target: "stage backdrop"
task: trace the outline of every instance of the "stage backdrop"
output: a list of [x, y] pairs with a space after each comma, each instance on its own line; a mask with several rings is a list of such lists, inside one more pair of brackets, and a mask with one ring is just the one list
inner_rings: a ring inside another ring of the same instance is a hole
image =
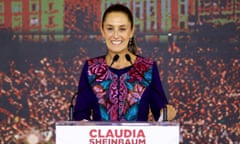
[[[240, 55], [239, 51], [240, 41], [239, 33], [240, 17], [240, 1], [236, 0], [229, 1], [215, 0], [202, 1], [198, 0], [170, 0], [118, 0], [128, 6], [132, 11], [135, 17], [136, 35], [135, 35], [138, 46], [138, 54], [144, 56], [152, 58], [157, 62], [163, 84], [170, 103], [178, 110], [176, 119], [181, 125], [181, 137], [182, 143], [232, 143], [236, 144], [240, 142], [240, 116], [239, 112], [240, 96]], [[54, 143], [55, 131], [55, 121], [68, 120], [68, 109], [71, 98], [76, 91], [81, 70], [85, 60], [97, 56], [105, 54], [106, 49], [99, 31], [100, 19], [105, 8], [117, 1], [93, 0], [88, 2], [83, 0], [0, 0], [0, 124], [0, 143], [17, 143], [31, 141], [32, 143], [36, 140], [45, 143]]]

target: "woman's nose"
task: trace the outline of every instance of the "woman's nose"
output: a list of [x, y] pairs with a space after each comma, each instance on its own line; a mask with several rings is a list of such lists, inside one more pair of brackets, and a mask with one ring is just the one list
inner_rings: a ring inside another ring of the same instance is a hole
[[118, 31], [114, 31], [113, 35], [114, 37], [118, 37], [119, 36]]

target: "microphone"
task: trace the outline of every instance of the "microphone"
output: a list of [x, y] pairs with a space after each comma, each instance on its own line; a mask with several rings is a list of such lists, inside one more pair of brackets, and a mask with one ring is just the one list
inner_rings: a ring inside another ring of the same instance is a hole
[[126, 54], [125, 57], [127, 60], [128, 61], [132, 64], [133, 64], [131, 60], [131, 58], [129, 54]]
[[[163, 121], [167, 121], [167, 110], [166, 105], [163, 109]], [[126, 60], [130, 62], [132, 64], [133, 64], [131, 58], [129, 54], [126, 54], [125, 56]], [[150, 86], [150, 81], [148, 81], [139, 71], [135, 71], [147, 82]], [[162, 95], [160, 93], [156, 87], [153, 87], [156, 92], [160, 95]]]
[[[73, 121], [74, 119], [73, 112], [74, 114], [74, 107], [73, 102], [78, 94], [83, 90], [86, 88], [87, 88], [88, 84], [86, 85], [83, 87], [82, 87], [80, 91], [78, 91], [72, 95], [71, 102], [69, 108], [69, 121]], [[108, 69], [107, 68], [104, 72], [94, 78], [90, 83], [90, 85], [97, 79], [105, 74]], [[111, 67], [115, 61], [116, 62], [119, 58], [119, 56], [117, 53], [113, 58], [113, 59], [109, 67]]]
[[109, 67], [111, 67], [115, 61], [116, 62], [119, 58], [119, 55], [117, 53], [113, 58], [112, 62]]

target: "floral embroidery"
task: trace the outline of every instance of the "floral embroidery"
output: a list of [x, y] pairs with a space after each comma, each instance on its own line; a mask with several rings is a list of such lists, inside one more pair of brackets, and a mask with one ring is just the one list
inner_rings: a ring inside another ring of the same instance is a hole
[[95, 80], [92, 84], [94, 93], [95, 93], [98, 100], [102, 120], [121, 120], [125, 121], [132, 120], [136, 120], [138, 112], [138, 105], [144, 92], [146, 88], [152, 80], [152, 66], [153, 62], [147, 58], [138, 57], [132, 67], [128, 72], [123, 74], [119, 77], [115, 74], [109, 70], [104, 58], [105, 57], [100, 57], [93, 59], [88, 62], [89, 66], [88, 75], [89, 73], [89, 81]]

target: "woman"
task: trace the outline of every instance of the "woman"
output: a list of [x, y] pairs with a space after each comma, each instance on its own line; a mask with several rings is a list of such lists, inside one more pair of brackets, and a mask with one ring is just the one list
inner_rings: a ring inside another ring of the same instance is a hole
[[79, 92], [76, 100], [74, 116], [74, 120], [79, 120], [108, 121], [147, 121], [149, 114], [149, 106], [155, 121], [159, 120], [161, 108], [168, 106], [168, 119], [172, 119], [176, 113], [173, 107], [169, 106], [161, 83], [156, 63], [149, 59], [136, 55], [136, 47], [134, 39], [134, 32], [135, 30], [131, 11], [126, 7], [118, 3], [107, 8], [103, 15], [101, 29], [101, 33], [106, 42], [107, 50], [107, 55], [97, 57], [91, 59], [86, 62], [82, 70], [78, 88]]

